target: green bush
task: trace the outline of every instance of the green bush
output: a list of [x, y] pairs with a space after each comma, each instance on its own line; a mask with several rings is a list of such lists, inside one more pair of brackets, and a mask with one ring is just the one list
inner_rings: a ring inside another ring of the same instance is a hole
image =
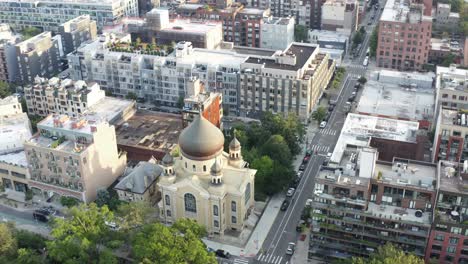
[[79, 201], [75, 198], [63, 196], [60, 198], [60, 202], [62, 206], [66, 206], [66, 207], [70, 208], [79, 204]]

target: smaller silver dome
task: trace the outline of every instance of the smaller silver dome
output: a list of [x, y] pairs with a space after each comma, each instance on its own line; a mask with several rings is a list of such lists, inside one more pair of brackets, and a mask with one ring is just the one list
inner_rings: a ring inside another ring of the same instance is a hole
[[222, 166], [221, 161], [217, 158], [216, 158], [214, 163], [211, 168], [211, 174], [215, 176], [217, 176], [221, 175], [222, 171]]
[[173, 165], [174, 161], [173, 157], [167, 152], [163, 158], [162, 161], [163, 165], [164, 165], [168, 166]]

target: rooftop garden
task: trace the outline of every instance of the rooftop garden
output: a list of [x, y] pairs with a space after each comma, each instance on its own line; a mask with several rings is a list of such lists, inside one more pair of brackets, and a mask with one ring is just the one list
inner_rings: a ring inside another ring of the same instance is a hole
[[109, 43], [108, 47], [110, 51], [134, 53], [151, 55], [160, 56], [166, 56], [174, 51], [173, 45], [157, 45], [153, 43], [142, 43], [138, 38], [137, 41], [129, 43], [125, 42], [121, 42]]

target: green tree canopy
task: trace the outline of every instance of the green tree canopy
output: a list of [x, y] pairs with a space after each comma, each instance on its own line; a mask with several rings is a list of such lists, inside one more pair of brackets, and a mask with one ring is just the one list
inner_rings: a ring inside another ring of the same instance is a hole
[[118, 208], [116, 213], [118, 225], [124, 230], [129, 230], [140, 227], [147, 223], [154, 222], [156, 215], [156, 208], [152, 206], [148, 203], [144, 201], [136, 201], [138, 202], [126, 203], [122, 203]]
[[294, 35], [295, 41], [300, 42], [306, 42], [308, 39], [308, 31], [307, 27], [300, 25], [296, 25], [294, 31]]
[[15, 254], [17, 249], [17, 241], [14, 236], [13, 231], [13, 227], [5, 223], [0, 223], [0, 256], [5, 257], [9, 257]]
[[21, 35], [22, 33], [24, 39], [28, 39], [37, 35], [41, 33], [41, 30], [39, 28], [33, 27], [26, 27], [21, 31]]
[[126, 96], [127, 99], [133, 100], [137, 100], [137, 95], [133, 92], [128, 92]]
[[103, 246], [113, 238], [112, 232], [106, 224], [106, 222], [114, 222], [114, 215], [106, 206], [100, 207], [93, 203], [89, 205], [81, 204], [78, 206], [70, 208], [68, 212], [71, 217], [66, 219], [56, 218], [53, 224], [53, 228], [51, 234], [54, 239], [47, 242], [47, 247], [50, 257], [55, 261], [62, 263], [95, 263], [102, 258], [109, 263], [114, 263], [117, 259], [111, 254], [106, 253], [108, 250]]
[[290, 150], [286, 142], [282, 136], [280, 135], [272, 135], [265, 143], [261, 148], [260, 153], [263, 155], [267, 155], [267, 156], [285, 166], [289, 166], [291, 163], [292, 159], [292, 155]]
[[327, 111], [324, 106], [319, 106], [312, 114], [312, 118], [318, 122], [320, 123], [325, 117], [327, 113]]
[[2, 99], [12, 94], [12, 92], [9, 84], [3, 81], [0, 81], [0, 98], [2, 98]]
[[375, 57], [378, 45], [378, 26], [376, 26], [373, 31], [369, 41], [369, 53], [370, 57]]
[[353, 258], [351, 262], [353, 264], [391, 264], [395, 263], [404, 264], [424, 264], [424, 260], [412, 254], [406, 254], [405, 252], [389, 243], [378, 248], [377, 252], [371, 255], [369, 259], [357, 258]]
[[180, 219], [173, 226], [168, 227], [160, 223], [155, 223], [144, 226], [135, 236], [132, 242], [133, 256], [136, 261], [140, 263], [145, 263], [164, 264], [168, 263], [181, 264], [187, 263], [196, 264], [213, 264], [217, 263], [213, 253], [207, 252], [206, 247], [200, 239], [205, 233], [204, 228], [200, 227], [195, 221], [188, 219]]

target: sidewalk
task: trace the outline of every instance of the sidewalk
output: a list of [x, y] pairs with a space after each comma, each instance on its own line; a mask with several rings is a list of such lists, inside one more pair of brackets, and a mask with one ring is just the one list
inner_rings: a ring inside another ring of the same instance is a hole
[[308, 259], [309, 243], [309, 241], [310, 229], [306, 229], [301, 235], [305, 235], [305, 239], [302, 241], [299, 239], [296, 243], [296, 247], [294, 255], [292, 256], [290, 264], [302, 264], [306, 263], [317, 264], [324, 264], [327, 262], [316, 259]]

